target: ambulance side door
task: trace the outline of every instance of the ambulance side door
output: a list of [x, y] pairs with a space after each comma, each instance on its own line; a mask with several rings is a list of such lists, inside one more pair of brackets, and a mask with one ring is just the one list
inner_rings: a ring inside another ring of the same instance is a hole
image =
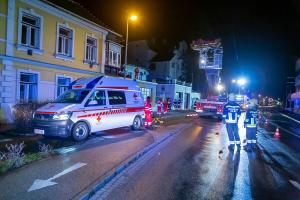
[[109, 104], [110, 112], [110, 117], [109, 119], [111, 123], [112, 128], [117, 128], [121, 127], [128, 126], [128, 121], [126, 117], [126, 101], [125, 92], [121, 90], [109, 90], [107, 91]]
[[90, 96], [86, 102], [85, 105], [85, 112], [87, 116], [86, 120], [90, 123], [91, 127], [91, 132], [95, 132], [104, 130], [111, 129], [111, 127], [109, 121], [109, 112], [110, 110], [107, 104], [108, 103], [107, 98], [107, 94], [105, 90], [95, 90]]

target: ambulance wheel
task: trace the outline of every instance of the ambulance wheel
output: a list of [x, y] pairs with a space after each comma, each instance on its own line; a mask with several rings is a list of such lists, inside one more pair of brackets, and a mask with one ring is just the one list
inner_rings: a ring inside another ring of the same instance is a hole
[[82, 141], [84, 140], [88, 137], [89, 133], [89, 129], [88, 125], [84, 122], [80, 122], [76, 124], [75, 124], [72, 130], [72, 136], [74, 140], [80, 142], [78, 141]]
[[140, 130], [142, 126], [142, 122], [141, 117], [137, 116], [136, 116], [133, 121], [132, 127], [131, 125], [132, 130], [137, 131], [135, 130]]

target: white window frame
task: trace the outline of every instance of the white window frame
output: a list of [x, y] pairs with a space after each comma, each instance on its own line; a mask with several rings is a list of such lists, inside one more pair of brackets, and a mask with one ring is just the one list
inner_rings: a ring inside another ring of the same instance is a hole
[[74, 79], [70, 76], [62, 74], [58, 74], [56, 75], [55, 90], [55, 95], [54, 95], [56, 99], [58, 97], [57, 93], [58, 85], [58, 78], [70, 78], [70, 84], [73, 80]]
[[[121, 57], [120, 52], [115, 51], [111, 50], [109, 50], [109, 51], [108, 55], [109, 53], [108, 59], [109, 57], [109, 62], [108, 60], [109, 65], [116, 67], [120, 67], [121, 65], [122, 64], [118, 62], [121, 62]], [[114, 55], [115, 53], [117, 57], [116, 59], [116, 63], [114, 63]], [[111, 56], [112, 54], [112, 58]]]
[[[74, 56], [74, 52], [75, 46], [74, 47], [75, 42], [74, 44], [75, 38], [75, 29], [71, 27], [66, 23], [62, 24], [63, 23], [57, 23], [56, 38], [56, 48], [55, 57], [59, 59], [61, 59], [65, 61], [73, 61], [75, 60]], [[64, 28], [69, 29], [72, 31], [72, 47], [71, 56], [69, 56], [63, 55], [58, 52], [59, 33], [59, 29], [60, 27]]]
[[98, 53], [99, 55], [99, 39], [96, 37], [92, 35], [94, 34], [86, 34], [85, 41], [84, 57], [84, 59], [83, 63], [86, 64], [90, 65], [90, 62], [92, 61], [88, 60], [87, 61], [86, 54], [87, 41], [88, 37], [89, 37], [96, 40], [96, 55], [95, 64], [93, 61], [93, 66], [98, 66], [99, 64], [98, 57], [99, 59]]
[[37, 97], [36, 101], [39, 101], [39, 94], [40, 78], [40, 72], [31, 70], [31, 69], [26, 70], [20, 69], [18, 69], [17, 72], [17, 100], [19, 103], [21, 99], [20, 98], [20, 89], [21, 73], [26, 73], [37, 74], [38, 78], [37, 81]]
[[[44, 50], [43, 52], [43, 16], [39, 15], [36, 13], [35, 13], [33, 9], [27, 10], [28, 9], [19, 8], [18, 26], [18, 37], [17, 50], [21, 51], [25, 51], [32, 50], [33, 53], [40, 54], [40, 55], [43, 54]], [[37, 18], [39, 18], [40, 22], [39, 40], [39, 44], [38, 48], [34, 48], [29, 46], [22, 45], [21, 41], [22, 33], [22, 20], [23, 14], [31, 15]]]

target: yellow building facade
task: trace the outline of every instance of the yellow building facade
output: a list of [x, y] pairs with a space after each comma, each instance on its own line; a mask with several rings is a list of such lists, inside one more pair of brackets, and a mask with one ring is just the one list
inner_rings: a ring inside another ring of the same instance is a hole
[[80, 77], [103, 75], [105, 70], [105, 46], [106, 36], [110, 33], [117, 34], [110, 30], [47, 1], [35, 0], [0, 0], [0, 100], [1, 108], [6, 114], [8, 121], [12, 121], [11, 109], [16, 103], [24, 101], [43, 101], [52, 100], [65, 91], [68, 87], [69, 83]]

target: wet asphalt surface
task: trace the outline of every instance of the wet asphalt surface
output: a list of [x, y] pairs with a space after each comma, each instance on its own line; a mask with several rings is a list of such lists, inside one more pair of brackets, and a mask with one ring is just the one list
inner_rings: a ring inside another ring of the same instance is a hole
[[[300, 199], [300, 190], [295, 187], [289, 182], [289, 178], [281, 168], [277, 165], [259, 148], [257, 151], [249, 153], [243, 150], [231, 152], [227, 150], [227, 140], [226, 131], [224, 125], [213, 119], [208, 118], [192, 119], [191, 122], [194, 126], [178, 135], [164, 147], [158, 148], [156, 152], [146, 162], [139, 164], [131, 171], [124, 174], [122, 178], [106, 190], [107, 195], [94, 199], [125, 199], [136, 200], [141, 199], [145, 200], [156, 199], [156, 200], [165, 199], [179, 200], [184, 199], [282, 199]], [[240, 134], [242, 141], [245, 137], [245, 131], [240, 125]], [[296, 166], [294, 173], [299, 173]]]

